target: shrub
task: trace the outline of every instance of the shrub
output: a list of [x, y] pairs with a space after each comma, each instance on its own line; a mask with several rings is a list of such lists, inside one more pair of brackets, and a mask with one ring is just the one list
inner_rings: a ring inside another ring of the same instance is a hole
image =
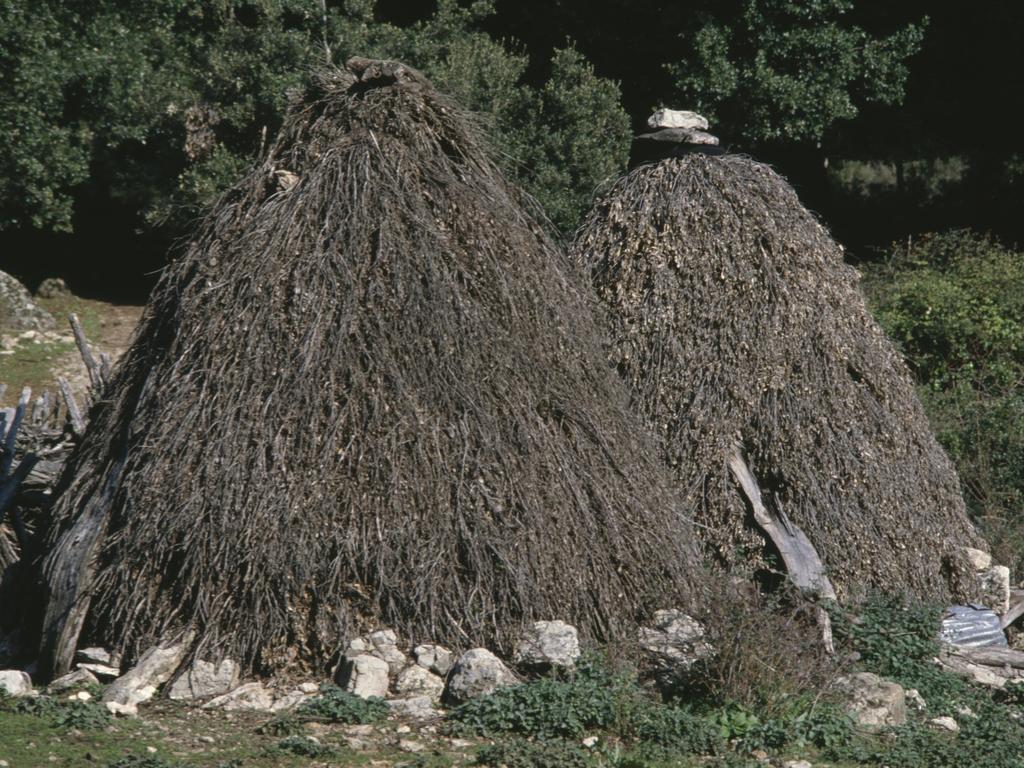
[[500, 741], [482, 748], [477, 752], [477, 765], [510, 768], [585, 768], [593, 764], [591, 756], [587, 750], [579, 745], [562, 742], [534, 742], [519, 738]]
[[894, 246], [888, 263], [866, 270], [864, 285], [879, 321], [902, 350], [918, 382], [921, 399], [937, 437], [957, 465], [969, 510], [983, 527], [999, 560], [1017, 570], [1024, 565], [1024, 521], [1018, 511], [1024, 502], [1024, 390], [1020, 386], [1024, 379], [1024, 254], [968, 231], [956, 231]]
[[183, 768], [182, 764], [170, 762], [163, 758], [152, 755], [128, 755], [108, 764], [108, 768]]
[[386, 718], [389, 710], [383, 699], [376, 697], [362, 698], [329, 684], [321, 685], [319, 695], [301, 705], [296, 712], [298, 719], [345, 724], [370, 724], [379, 722]]
[[13, 707], [13, 711], [42, 718], [50, 725], [57, 728], [88, 730], [99, 730], [110, 724], [112, 718], [109, 712], [101, 703], [91, 701], [65, 700], [42, 696], [18, 699]]
[[632, 705], [640, 692], [628, 677], [612, 674], [596, 661], [589, 661], [582, 664], [565, 679], [546, 677], [526, 684], [498, 689], [493, 694], [473, 699], [456, 708], [450, 715], [456, 729], [482, 736], [513, 733], [537, 739], [578, 738], [591, 729], [608, 729], [619, 725], [621, 713]]
[[309, 737], [296, 735], [284, 738], [276, 744], [272, 751], [280, 753], [286, 753], [302, 757], [319, 758], [332, 756], [336, 754], [335, 749]]
[[837, 672], [834, 663], [826, 653], [816, 618], [817, 606], [796, 592], [783, 590], [771, 596], [747, 591], [733, 584], [725, 584], [707, 603], [707, 610], [701, 618], [707, 630], [707, 640], [716, 653], [695, 664], [684, 682], [708, 701], [730, 704], [744, 711], [757, 711], [770, 718], [787, 714], [807, 696], [826, 687]]

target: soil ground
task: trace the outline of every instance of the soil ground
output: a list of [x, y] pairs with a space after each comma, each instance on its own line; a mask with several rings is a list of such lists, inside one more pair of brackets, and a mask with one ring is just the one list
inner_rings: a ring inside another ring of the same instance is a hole
[[55, 390], [57, 377], [66, 377], [81, 404], [89, 383], [87, 372], [75, 345], [67, 317], [72, 312], [77, 314], [95, 356], [102, 352], [108, 354], [114, 362], [127, 348], [142, 311], [140, 306], [115, 304], [68, 295], [48, 299], [37, 298], [35, 302], [51, 313], [58, 322], [57, 331], [42, 333], [19, 333], [0, 329], [0, 382], [8, 385], [6, 393], [0, 397], [0, 407], [14, 406], [23, 387], [28, 386], [38, 395], [45, 389]]

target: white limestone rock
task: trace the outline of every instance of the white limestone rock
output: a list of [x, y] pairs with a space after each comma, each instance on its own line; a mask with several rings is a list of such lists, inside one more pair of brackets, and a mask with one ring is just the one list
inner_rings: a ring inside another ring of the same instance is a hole
[[440, 718], [443, 714], [436, 706], [437, 702], [429, 696], [411, 696], [401, 698], [389, 699], [386, 703], [391, 713], [397, 717], [418, 720], [423, 720]]
[[451, 671], [446, 691], [446, 698], [453, 703], [458, 704], [473, 698], [489, 694], [504, 686], [516, 685], [519, 681], [507, 666], [491, 652], [483, 648], [474, 648], [464, 653], [458, 660]]
[[708, 120], [696, 112], [684, 110], [659, 109], [648, 118], [647, 125], [652, 128], [675, 128], [705, 130], [709, 128]]
[[453, 653], [442, 646], [430, 644], [424, 644], [415, 647], [412, 651], [416, 664], [443, 678], [447, 676], [452, 666], [454, 659]]
[[440, 701], [445, 687], [445, 681], [440, 677], [418, 665], [411, 665], [401, 671], [395, 681], [394, 688], [395, 692], [403, 697], [416, 696], [427, 696], [435, 703]]
[[140, 657], [138, 663], [126, 673], [115, 680], [104, 693], [102, 700], [106, 702], [127, 705], [142, 703], [152, 697], [159, 686], [168, 681], [182, 662], [190, 639], [171, 646], [151, 648]]
[[389, 689], [389, 679], [390, 669], [388, 663], [379, 657], [368, 654], [360, 654], [352, 657], [346, 657], [342, 665], [338, 682], [347, 691], [363, 698], [378, 697], [382, 698], [386, 697]]
[[965, 552], [968, 559], [974, 569], [979, 572], [987, 570], [992, 564], [992, 555], [987, 552], [973, 548], [965, 547]]
[[99, 680], [93, 673], [86, 669], [80, 668], [54, 680], [47, 686], [46, 691], [49, 694], [58, 694], [76, 687], [83, 687], [91, 685], [99, 685]]
[[222, 695], [238, 687], [240, 668], [234, 660], [227, 658], [216, 664], [206, 660], [197, 660], [173, 683], [169, 692], [169, 698], [176, 700], [197, 700]]
[[268, 712], [272, 710], [274, 702], [272, 694], [259, 682], [253, 682], [242, 685], [227, 693], [212, 699], [201, 707], [205, 709], [218, 709], [226, 711], [253, 711]]
[[9, 670], [0, 670], [0, 689], [13, 697], [23, 697], [31, 694], [33, 690], [31, 679], [27, 673], [22, 670], [7, 669]]
[[512, 659], [514, 664], [532, 668], [548, 668], [552, 667], [573, 668], [580, 655], [580, 649], [578, 633], [575, 627], [564, 622], [557, 621], [538, 621], [524, 629]]
[[861, 672], [837, 678], [833, 687], [844, 697], [848, 714], [862, 727], [869, 730], [902, 725], [907, 722], [907, 711], [905, 691], [900, 685], [871, 673]]

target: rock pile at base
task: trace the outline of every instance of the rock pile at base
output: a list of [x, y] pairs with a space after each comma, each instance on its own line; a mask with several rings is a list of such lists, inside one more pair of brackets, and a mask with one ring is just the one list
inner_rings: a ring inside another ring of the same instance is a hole
[[[577, 629], [564, 621], [535, 621], [523, 627], [509, 665], [488, 649], [477, 647], [457, 654], [437, 644], [418, 644], [406, 654], [395, 631], [383, 629], [350, 640], [332, 681], [348, 692], [365, 699], [383, 699], [394, 716], [414, 720], [435, 719], [443, 714], [442, 707], [452, 707], [557, 668], [572, 669], [582, 656]], [[148, 650], [122, 674], [120, 657], [103, 648], [87, 648], [76, 651], [77, 669], [51, 682], [45, 689], [47, 695], [64, 695], [85, 688], [106, 685], [99, 700], [116, 716], [138, 716], [140, 706], [161, 696], [209, 710], [267, 712], [283, 712], [297, 709], [322, 691], [319, 683], [281, 684], [273, 680], [241, 682], [239, 664], [231, 658], [189, 659], [187, 636]], [[659, 670], [682, 674], [702, 655], [710, 652], [702, 625], [677, 609], [656, 611], [653, 626], [640, 628], [640, 647]], [[33, 695], [32, 683], [26, 671], [0, 670], [0, 688], [14, 696]]]

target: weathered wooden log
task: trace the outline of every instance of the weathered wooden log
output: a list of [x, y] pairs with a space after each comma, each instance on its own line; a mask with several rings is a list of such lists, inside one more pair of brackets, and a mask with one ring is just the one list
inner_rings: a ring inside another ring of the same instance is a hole
[[120, 457], [106, 469], [103, 487], [91, 497], [71, 528], [63, 534], [44, 562], [43, 575], [47, 594], [39, 668], [55, 678], [69, 671], [78, 640], [91, 600], [91, 588], [95, 566], [95, 557], [106, 531], [111, 505], [118, 488], [125, 457], [123, 452]]
[[[805, 534], [788, 517], [783, 510], [769, 510], [763, 501], [758, 481], [743, 457], [740, 447], [736, 446], [729, 462], [730, 470], [751, 505], [755, 520], [768, 536], [779, 551], [790, 579], [794, 585], [828, 600], [836, 600], [836, 593], [826, 573], [825, 568], [816, 550]], [[830, 618], [824, 608], [819, 607], [817, 619], [822, 631], [823, 643], [829, 653], [835, 653]]]
[[31, 398], [31, 388], [24, 387], [19, 402], [9, 423], [4, 419], [0, 424], [0, 444], [3, 452], [0, 456], [0, 524], [10, 515], [12, 527], [19, 545], [24, 552], [28, 542], [28, 535], [23, 521], [17, 510], [10, 506], [16, 491], [36, 463], [37, 457], [31, 454], [23, 456], [16, 469], [12, 470], [18, 434]]
[[86, 423], [69, 384], [63, 377], [58, 377], [58, 385], [66, 407], [73, 434], [77, 437], [81, 437], [84, 434]]

